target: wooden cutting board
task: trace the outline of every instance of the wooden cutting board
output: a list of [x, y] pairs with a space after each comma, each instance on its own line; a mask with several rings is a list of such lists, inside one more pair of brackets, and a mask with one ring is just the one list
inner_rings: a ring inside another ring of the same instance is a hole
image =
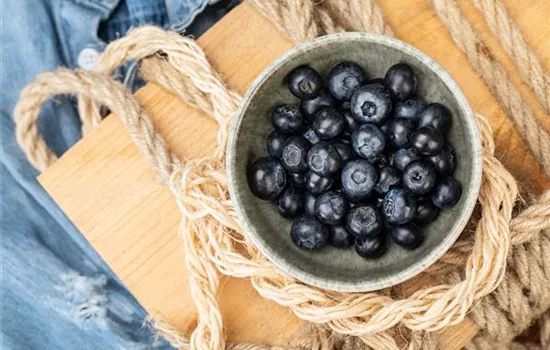
[[[183, 247], [177, 235], [180, 215], [170, 190], [157, 184], [154, 175], [116, 116], [109, 116], [93, 131], [73, 147], [55, 164], [38, 178], [41, 183], [145, 308], [151, 313], [159, 315], [187, 334], [192, 330], [196, 321], [196, 314], [187, 284]], [[425, 0], [382, 0], [381, 4], [385, 17], [395, 30], [397, 37], [424, 51], [447, 69], [464, 91], [474, 109], [490, 118], [495, 132], [498, 156], [517, 178], [540, 190], [550, 187], [550, 183], [515, 130], [513, 125], [459, 49], [454, 45], [447, 31]], [[244, 2], [198, 39], [210, 61], [231, 87], [243, 93], [257, 75], [267, 64], [293, 45], [251, 6]], [[226, 333], [231, 341], [245, 341], [282, 345], [295, 338], [303, 323], [288, 310], [260, 297], [246, 279], [225, 278], [219, 296], [225, 320]], [[135, 95], [148, 112], [174, 152], [183, 158], [205, 155], [213, 150], [216, 125], [212, 120], [154, 84], [148, 84]], [[523, 30], [528, 41], [540, 55], [546, 69], [550, 71], [550, 26], [548, 22], [550, 2], [543, 0], [505, 1], [507, 8]], [[496, 40], [490, 36], [487, 26], [469, 1], [461, 1], [461, 5], [482, 35], [496, 58], [501, 60], [534, 109], [546, 129], [550, 131], [550, 118], [542, 113], [528, 87], [520, 83], [518, 75]], [[438, 335], [445, 349], [458, 349], [476, 333], [477, 328], [471, 321], [465, 322]], [[407, 287], [413, 289], [422, 285], [418, 282]]]

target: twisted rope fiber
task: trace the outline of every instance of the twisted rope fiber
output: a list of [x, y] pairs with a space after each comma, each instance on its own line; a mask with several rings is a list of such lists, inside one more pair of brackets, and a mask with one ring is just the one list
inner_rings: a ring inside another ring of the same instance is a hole
[[491, 90], [512, 118], [520, 134], [524, 139], [537, 160], [543, 167], [547, 175], [550, 176], [550, 136], [538, 123], [529, 106], [523, 101], [519, 92], [508, 77], [502, 65], [493, 59], [488, 49], [480, 40], [471, 25], [454, 0], [431, 0], [432, 5], [439, 17], [449, 30], [454, 41], [465, 53], [474, 68], [484, 79]]
[[44, 103], [52, 96], [66, 94], [85, 95], [100, 104], [108, 107], [111, 111], [119, 116], [128, 130], [133, 140], [138, 146], [147, 160], [156, 171], [162, 180], [167, 180], [179, 162], [168, 150], [162, 137], [155, 132], [152, 122], [148, 114], [142, 111], [134, 97], [123, 85], [102, 74], [77, 70], [73, 71], [62, 68], [52, 72], [41, 73], [35, 81], [24, 88], [21, 93], [20, 100], [14, 110], [15, 130], [16, 138], [20, 146], [33, 166], [41, 171], [57, 160], [57, 156], [48, 148], [38, 130], [38, 120], [40, 111]]
[[265, 1], [267, 0], [248, 0], [254, 7], [275, 25], [280, 32], [289, 37], [293, 42], [301, 42], [309, 40], [326, 33], [327, 30], [334, 32], [345, 31], [334, 22], [324, 9], [319, 6], [315, 5], [313, 1], [293, 0]]
[[[346, 30], [351, 31], [359, 31], [375, 33], [390, 36], [396, 36], [389, 25], [385, 22], [380, 8], [375, 1], [355, 0], [337, 1], [339, 0], [325, 0], [321, 3], [324, 8], [326, 8], [333, 17], [337, 18], [339, 23], [342, 23]], [[336, 31], [328, 31], [325, 33], [333, 33]]]
[[514, 23], [503, 4], [500, 0], [474, 0], [473, 2], [483, 15], [493, 35], [497, 37], [502, 44], [508, 55], [513, 59], [524, 82], [530, 85], [546, 113], [550, 115], [550, 77], [544, 70], [537, 55], [533, 50], [526, 42], [518, 26]]
[[[204, 165], [199, 160], [196, 165], [204, 167], [200, 170], [207, 176], [214, 178], [214, 181], [209, 182], [203, 177], [197, 175], [195, 184], [191, 185], [188, 183], [185, 185], [196, 186], [201, 186], [200, 191], [187, 191], [186, 195], [190, 195], [189, 199], [194, 199], [194, 203], [190, 205], [191, 211], [186, 214], [195, 214], [195, 216], [191, 215], [189, 217], [192, 221], [207, 216], [211, 219], [222, 220], [228, 219], [222, 225], [214, 223], [211, 228], [211, 231], [206, 234], [201, 234], [197, 231], [198, 237], [198, 243], [203, 244], [207, 243], [206, 252], [207, 257], [212, 259], [216, 262], [215, 258], [218, 258], [217, 266], [223, 273], [227, 272], [220, 266], [222, 262], [226, 261], [219, 258], [235, 259], [239, 264], [244, 262], [243, 259], [253, 263], [253, 259], [262, 259], [254, 249], [249, 245], [247, 255], [241, 255], [235, 251], [234, 257], [231, 251], [223, 252], [223, 245], [214, 245], [221, 242], [226, 243], [219, 237], [209, 237], [225, 230], [233, 236], [225, 235], [229, 239], [229, 243], [232, 244], [236, 241], [244, 241], [246, 244], [246, 238], [233, 231], [239, 230], [238, 225], [231, 225], [234, 219], [234, 212], [227, 219], [215, 211], [217, 205], [223, 206], [230, 205], [228, 200], [213, 203], [217, 200], [207, 201], [213, 198], [207, 193], [210, 191], [223, 191], [224, 182], [223, 165], [223, 159], [213, 157], [210, 161], [204, 158]], [[309, 288], [307, 297], [299, 295], [301, 293], [296, 293], [295, 297], [301, 300], [307, 300], [308, 296], [314, 300], [323, 300], [323, 298], [335, 298], [342, 297], [341, 293], [336, 293], [320, 291], [300, 284], [294, 281], [289, 281], [289, 279], [279, 275], [275, 270], [274, 275], [283, 282], [270, 278], [252, 278], [255, 285], [267, 284], [265, 286], [267, 291], [272, 293], [275, 299], [277, 296], [277, 292], [283, 291], [286, 295], [285, 289], [292, 293], [292, 289], [298, 290], [304, 287]], [[257, 273], [258, 276], [267, 275], [265, 276], [270, 277], [273, 272], [269, 266], [257, 265], [245, 262], [244, 266], [246, 271], [233, 271], [234, 274], [241, 274], [245, 277], [252, 272]], [[171, 183], [173, 188], [177, 188], [177, 180], [173, 175]], [[385, 302], [391, 302], [390, 298], [383, 296], [375, 296]], [[387, 340], [391, 346], [391, 341], [387, 339], [376, 338], [376, 341], [380, 341]], [[354, 295], [345, 295], [345, 297], [353, 301]], [[333, 320], [339, 320], [334, 324], [338, 325], [340, 321], [338, 317], [332, 316]], [[510, 210], [515, 196], [512, 196], [509, 206]], [[426, 305], [418, 305], [418, 309], [426, 309]], [[194, 169], [186, 175], [192, 177]], [[359, 315], [365, 317], [369, 314], [365, 312], [367, 315]], [[186, 209], [186, 202], [183, 209]], [[183, 172], [181, 178], [184, 179]], [[215, 206], [213, 211], [211, 206]], [[434, 299], [438, 298], [434, 294]], [[488, 204], [492, 203], [489, 199]], [[508, 224], [505, 218], [505, 224]], [[445, 304], [445, 301], [439, 304]], [[497, 280], [502, 277], [498, 276]], [[363, 294], [358, 296], [364, 297]], [[227, 196], [226, 192], [223, 196]], [[182, 167], [181, 171], [185, 170]], [[429, 301], [434, 301], [432, 300], [428, 298]], [[219, 198], [226, 198], [221, 196]], [[358, 309], [355, 311], [362, 311]]]
[[[204, 110], [216, 120], [220, 126], [217, 142], [222, 144], [226, 144], [227, 133], [221, 132], [228, 127], [224, 126], [231, 121], [227, 115], [222, 115], [222, 109], [229, 108], [236, 109], [240, 102], [241, 97], [235, 92], [226, 88], [225, 84], [214, 69], [209, 64], [201, 48], [190, 38], [182, 36], [175, 32], [167, 32], [157, 27], [151, 26], [144, 26], [130, 31], [127, 36], [109, 44], [94, 67], [94, 71], [110, 75], [119, 67], [129, 61], [143, 59], [159, 53], [171, 53], [165, 56], [166, 63], [159, 66], [154, 66], [162, 61], [155, 57], [153, 62], [144, 61], [142, 68], [149, 78], [153, 73], [158, 73], [162, 70], [162, 74], [156, 75], [155, 81], [168, 89], [193, 106]], [[99, 116], [93, 115], [93, 111], [99, 110], [89, 98], [81, 97], [79, 101], [83, 120], [98, 120]], [[218, 151], [225, 152], [225, 150], [218, 147]]]

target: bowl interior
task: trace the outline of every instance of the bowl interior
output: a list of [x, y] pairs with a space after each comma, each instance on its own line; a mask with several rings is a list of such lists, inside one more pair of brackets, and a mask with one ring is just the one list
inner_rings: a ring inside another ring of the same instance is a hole
[[[481, 147], [473, 115], [465, 98], [455, 82], [436, 64], [421, 52], [399, 41], [376, 35], [357, 33], [345, 33], [323, 37], [294, 48], [269, 66], [249, 89], [232, 128], [228, 157], [228, 170], [232, 199], [242, 225], [261, 251], [277, 266], [299, 280], [322, 288], [345, 291], [364, 291], [384, 288], [410, 278], [430, 265], [449, 248], [461, 232], [472, 212], [479, 190], [481, 170]], [[284, 76], [293, 68], [302, 64], [308, 64], [319, 71], [325, 79], [333, 65], [345, 60], [353, 60], [364, 68], [370, 78], [382, 77], [388, 68], [397, 62], [406, 62], [412, 66], [418, 76], [418, 94], [428, 102], [441, 102], [452, 111], [452, 127], [448, 138], [455, 148], [458, 163], [454, 176], [462, 184], [463, 194], [458, 204], [452, 209], [443, 211], [435, 222], [423, 229], [426, 238], [424, 244], [415, 251], [407, 251], [391, 243], [388, 252], [381, 258], [374, 260], [366, 260], [358, 256], [353, 249], [341, 250], [329, 246], [317, 251], [302, 250], [294, 245], [289, 236], [291, 221], [280, 217], [275, 204], [256, 198], [249, 189], [246, 176], [247, 166], [256, 159], [267, 155], [265, 141], [271, 130], [270, 115], [271, 107], [280, 102], [297, 103], [297, 99], [291, 95], [283, 83]]]

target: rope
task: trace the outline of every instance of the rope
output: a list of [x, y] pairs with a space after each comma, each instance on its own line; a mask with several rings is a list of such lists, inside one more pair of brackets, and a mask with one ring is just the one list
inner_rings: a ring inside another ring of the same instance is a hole
[[167, 180], [179, 162], [168, 150], [163, 138], [155, 132], [152, 122], [148, 114], [141, 110], [134, 96], [121, 84], [113, 80], [107, 75], [78, 70], [73, 71], [62, 68], [54, 72], [41, 73], [34, 81], [22, 90], [19, 102], [14, 109], [15, 131], [17, 141], [34, 167], [42, 171], [57, 160], [57, 156], [48, 148], [38, 130], [38, 120], [40, 111], [43, 105], [50, 97], [58, 95], [79, 95], [86, 96], [97, 103], [105, 106], [120, 117], [129, 132], [132, 139], [138, 146], [146, 159], [157, 172], [162, 181]]
[[489, 50], [478, 37], [474, 30], [454, 0], [431, 0], [434, 9], [443, 23], [447, 26], [454, 41], [465, 53], [474, 68], [484, 79], [490, 89], [503, 106], [514, 122], [520, 134], [525, 141], [537, 160], [543, 167], [547, 175], [550, 176], [550, 136], [538, 123], [531, 109], [522, 99], [518, 90], [507, 76], [503, 66], [492, 57]]
[[[342, 293], [322, 290], [305, 285], [281, 273], [255, 249], [242, 230], [232, 208], [227, 189], [224, 155], [230, 118], [236, 109], [241, 97], [226, 88], [223, 82], [210, 66], [199, 47], [191, 40], [148, 27], [131, 31], [127, 37], [113, 42], [104, 53], [96, 70], [108, 73], [127, 60], [148, 57], [162, 50], [166, 61], [155, 60], [161, 65], [172, 66], [158, 81], [169, 86], [170, 90], [197, 107], [206, 109], [219, 123], [218, 148], [214, 155], [186, 162], [176, 169], [172, 157], [161, 157], [158, 161], [151, 152], [167, 153], [164, 143], [135, 141], [155, 167], [159, 167], [164, 180], [169, 174], [169, 184], [176, 197], [182, 216], [180, 235], [184, 243], [191, 291], [199, 313], [198, 325], [189, 340], [172, 333], [174, 343], [183, 347], [214, 349], [232, 348], [224, 342], [223, 323], [217, 302], [218, 273], [241, 278], [248, 277], [257, 291], [263, 296], [289, 308], [299, 317], [315, 324], [323, 324], [325, 329], [339, 337], [354, 336], [369, 347], [377, 349], [399, 349], [392, 333], [394, 327], [400, 323], [413, 331], [409, 347], [422, 347], [423, 342], [434, 344], [423, 331], [431, 332], [461, 322], [475, 301], [491, 293], [503, 281], [509, 244], [512, 211], [517, 192], [515, 181], [494, 156], [494, 144], [490, 127], [486, 119], [477, 116], [483, 142], [484, 175], [480, 196], [481, 216], [474, 231], [475, 241], [465, 265], [462, 278], [452, 285], [443, 285], [418, 291], [408, 298], [393, 299], [385, 290], [375, 293]], [[55, 160], [38, 134], [36, 123], [40, 107], [51, 95], [73, 93], [81, 96], [87, 111], [99, 110], [94, 103], [103, 104], [119, 115], [130, 129], [147, 121], [150, 128], [134, 129], [147, 134], [143, 140], [162, 140], [154, 131], [147, 115], [140, 111], [131, 94], [115, 91], [111, 100], [105, 94], [110, 88], [106, 74], [75, 72], [72, 77], [68, 70], [40, 75], [30, 93], [25, 90], [15, 112], [18, 141], [33, 163], [43, 167]], [[279, 4], [250, 0], [266, 14], [279, 21], [279, 30], [291, 29], [301, 33], [290, 36], [298, 40], [303, 40], [330, 30], [341, 30], [335, 23], [316, 24], [316, 20], [327, 21], [327, 11], [316, 12], [317, 6], [305, 1], [284, 1]], [[525, 219], [534, 223], [517, 222], [517, 228], [531, 232], [544, 229], [548, 222], [540, 217], [546, 208], [542, 206], [528, 213]], [[528, 269], [529, 256], [542, 256], [519, 251], [514, 261], [520, 262], [516, 268]], [[522, 232], [520, 240], [539, 239], [540, 254], [544, 242], [534, 234]], [[40, 82], [46, 79], [61, 87], [40, 88]], [[529, 279], [535, 276], [531, 270], [519, 278]], [[143, 63], [142, 69], [148, 73], [155, 70]], [[177, 73], [178, 77], [174, 82], [169, 75]], [[304, 17], [295, 18], [300, 11], [305, 13]], [[548, 259], [541, 259], [541, 270]], [[542, 290], [533, 285], [535, 293]], [[88, 77], [82, 84], [81, 75]], [[100, 94], [95, 89], [105, 91]]]
[[[348, 31], [356, 31], [369, 32], [391, 36], [395, 35], [390, 26], [385, 22], [380, 8], [375, 1], [355, 0], [340, 1], [338, 0], [326, 0], [322, 2], [322, 6], [326, 8], [334, 18], [338, 19], [338, 23], [341, 23], [344, 28]], [[331, 31], [327, 33], [332, 33], [336, 31]]]
[[513, 59], [524, 82], [532, 88], [539, 101], [544, 108], [546, 113], [550, 114], [550, 78], [541, 65], [539, 59], [536, 54], [526, 42], [520, 30], [511, 18], [501, 0], [474, 0], [475, 5], [483, 15], [493, 35], [497, 37], [503, 46], [509, 56]]

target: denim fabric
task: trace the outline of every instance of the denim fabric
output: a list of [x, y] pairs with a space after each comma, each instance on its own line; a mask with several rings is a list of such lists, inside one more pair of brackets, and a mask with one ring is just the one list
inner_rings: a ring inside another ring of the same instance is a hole
[[[28, 162], [16, 143], [12, 113], [21, 89], [41, 72], [53, 70], [59, 66], [78, 67], [82, 51], [89, 48], [101, 53], [107, 43], [123, 35], [130, 28], [146, 23], [160, 25], [168, 29], [182, 30], [209, 4], [207, 0], [2, 0], [1, 65], [0, 77], [2, 85], [0, 100], [1, 120], [0, 176], [1, 192], [0, 238], [1, 242], [1, 349], [63, 349], [160, 349], [171, 348], [164, 342], [155, 340], [150, 330], [143, 326], [146, 313], [84, 238], [36, 181], [37, 172]], [[40, 118], [40, 129], [50, 147], [60, 155], [80, 138], [80, 124], [73, 99], [59, 97], [45, 105]], [[119, 73], [121, 79], [131, 82], [129, 78], [132, 69], [122, 69]]]

